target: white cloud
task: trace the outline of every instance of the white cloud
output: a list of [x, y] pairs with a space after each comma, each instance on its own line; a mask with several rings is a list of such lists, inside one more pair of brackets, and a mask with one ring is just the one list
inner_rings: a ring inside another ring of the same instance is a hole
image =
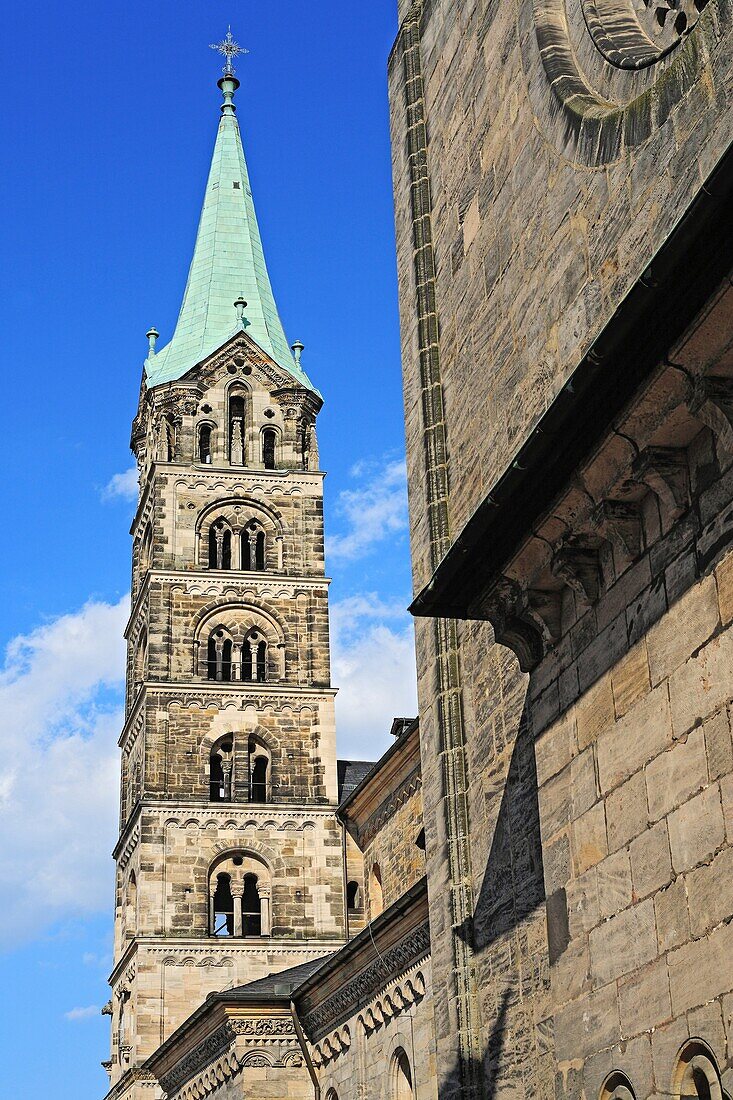
[[129, 501], [137, 501], [138, 491], [138, 469], [134, 466], [123, 472], [114, 474], [102, 491], [102, 499], [107, 500], [119, 498]]
[[76, 613], [63, 616], [11, 641], [6, 651], [4, 668], [0, 672], [0, 845], [0, 891], [5, 902], [0, 910], [0, 943], [6, 946], [34, 936], [58, 919], [103, 910], [112, 901], [112, 863], [110, 855], [115, 836], [118, 787], [118, 754], [116, 743], [122, 724], [121, 694], [124, 672], [124, 647], [122, 633], [129, 610], [128, 596], [115, 605], [92, 601]]
[[64, 1013], [64, 1017], [70, 1021], [76, 1021], [93, 1017], [99, 1015], [101, 1010], [99, 1006], [95, 1005], [81, 1007], [76, 1007]]
[[384, 603], [374, 593], [352, 596], [333, 604], [331, 610], [332, 644], [332, 682], [339, 690], [336, 701], [338, 756], [355, 759], [377, 759], [391, 744], [389, 730], [393, 717], [413, 716], [417, 713], [415, 660], [412, 622], [402, 603]]
[[334, 510], [336, 517], [345, 521], [345, 531], [326, 538], [327, 555], [335, 561], [352, 561], [365, 556], [378, 544], [391, 536], [404, 534], [408, 527], [407, 512], [406, 469], [404, 461], [387, 461], [378, 464], [362, 462], [355, 465], [351, 471], [352, 476], [362, 482], [357, 488], [340, 491]]

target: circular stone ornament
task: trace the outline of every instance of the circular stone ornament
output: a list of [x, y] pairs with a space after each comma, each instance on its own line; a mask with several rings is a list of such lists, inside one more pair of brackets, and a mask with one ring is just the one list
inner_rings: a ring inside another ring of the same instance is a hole
[[638, 69], [655, 64], [674, 48], [695, 26], [708, 0], [580, 0], [587, 28], [598, 50], [609, 63], [621, 69]]

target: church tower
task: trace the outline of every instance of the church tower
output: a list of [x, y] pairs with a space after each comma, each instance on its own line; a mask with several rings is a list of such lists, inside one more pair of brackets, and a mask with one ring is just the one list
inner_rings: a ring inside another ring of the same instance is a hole
[[120, 836], [116, 848], [116, 903], [111, 1015], [110, 1097], [155, 1097], [155, 1083], [142, 1064], [210, 994], [328, 954], [346, 940], [342, 830], [335, 816], [337, 797], [333, 690], [330, 686], [327, 581], [324, 574], [322, 486], [315, 422], [323, 400], [300, 366], [301, 344], [288, 346], [268, 278], [234, 103], [238, 83], [229, 56], [220, 87], [223, 106], [190, 270], [173, 339], [159, 351], [153, 328], [131, 443], [139, 466], [140, 498], [133, 525], [132, 609], [126, 634], [128, 649], [126, 717], [122, 737]]

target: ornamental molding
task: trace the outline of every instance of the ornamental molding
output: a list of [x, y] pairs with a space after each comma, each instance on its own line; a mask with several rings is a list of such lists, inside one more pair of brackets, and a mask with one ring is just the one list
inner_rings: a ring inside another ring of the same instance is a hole
[[260, 1017], [251, 1019], [235, 1019], [230, 1022], [235, 1034], [240, 1035], [272, 1036], [295, 1035], [294, 1025], [291, 1017]]
[[319, 689], [289, 684], [276, 685], [271, 683], [263, 683], [258, 692], [250, 681], [239, 681], [242, 690], [232, 691], [232, 681], [218, 683], [214, 681], [184, 684], [161, 681], [150, 681], [145, 684], [146, 693], [152, 701], [161, 696], [174, 696], [168, 702], [169, 706], [176, 702], [183, 706], [219, 710], [230, 706], [242, 710], [250, 707], [259, 712], [270, 708], [273, 713], [285, 712], [289, 706], [292, 711], [301, 710], [308, 705], [303, 703], [303, 699], [311, 699], [317, 702], [336, 696], [337, 690], [327, 686]]
[[[223, 571], [199, 569], [195, 571], [154, 571], [156, 580], [162, 583], [177, 586], [176, 590], [189, 595], [209, 595], [220, 598], [228, 597], [237, 599], [250, 598], [258, 599], [291, 598], [300, 592], [307, 593], [314, 591], [327, 592], [331, 581], [322, 577], [291, 576], [279, 573], [262, 571], [256, 580], [250, 578], [238, 583]], [[136, 608], [136, 618], [143, 608]]]
[[418, 770], [410, 775], [371, 816], [359, 832], [359, 839], [362, 846], [368, 844], [387, 821], [393, 817], [396, 811], [418, 792], [422, 786], [422, 781], [418, 765]]
[[430, 936], [429, 925], [426, 921], [397, 944], [379, 956], [364, 970], [332, 995], [321, 1005], [307, 1014], [303, 1021], [306, 1031], [316, 1040], [337, 1024], [355, 1013], [397, 976], [404, 974], [421, 960], [430, 954]]
[[[193, 1048], [172, 1070], [160, 1076], [160, 1084], [167, 1094], [177, 1093], [183, 1084], [195, 1073], [215, 1059], [233, 1043], [236, 1037], [231, 1025], [231, 1021], [228, 1021]], [[225, 1062], [230, 1072], [228, 1076], [239, 1070], [239, 1060], [235, 1051], [229, 1051], [225, 1059], [219, 1059], [220, 1067], [223, 1071]]]
[[140, 841], [140, 824], [138, 820], [127, 838], [118, 858], [118, 866], [120, 871], [124, 871]]

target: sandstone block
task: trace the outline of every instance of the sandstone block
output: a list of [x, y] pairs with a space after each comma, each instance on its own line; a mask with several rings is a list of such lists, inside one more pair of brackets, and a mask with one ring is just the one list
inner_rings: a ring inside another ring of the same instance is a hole
[[654, 959], [658, 955], [653, 901], [648, 899], [608, 919], [589, 933], [589, 940], [593, 980], [596, 985], [602, 985], [639, 968]]
[[673, 1012], [677, 1014], [706, 1003], [712, 999], [725, 993], [730, 993], [733, 986], [733, 968], [729, 965], [733, 947], [733, 925], [721, 925], [706, 937], [684, 945], [668, 955], [668, 961]]
[[602, 860], [596, 867], [596, 875], [599, 915], [602, 920], [617, 913], [626, 908], [632, 903], [633, 897], [631, 865], [628, 850], [622, 849]]
[[719, 615], [716, 584], [713, 576], [703, 579], [674, 604], [659, 622], [651, 628], [647, 636], [650, 673], [653, 686], [668, 676], [710, 637], [718, 625]]
[[640, 770], [608, 796], [606, 813], [609, 851], [612, 851], [626, 844], [634, 837], [646, 829], [649, 821], [646, 786], [644, 772]]
[[661, 821], [634, 839], [630, 846], [633, 891], [636, 898], [642, 898], [668, 884], [672, 877], [672, 869], [669, 842], [666, 821]]
[[728, 710], [724, 707], [704, 722], [703, 729], [707, 759], [709, 778], [714, 780], [733, 771], [733, 744], [731, 740], [731, 730]]
[[535, 755], [537, 774], [537, 781], [540, 786], [563, 769], [569, 763], [574, 751], [575, 739], [575, 722], [573, 713], [569, 711], [544, 731], [535, 741]]
[[680, 737], [698, 721], [704, 719], [730, 700], [733, 690], [730, 671], [733, 666], [733, 630], [729, 629], [713, 638], [693, 657], [677, 669], [669, 680], [673, 727], [675, 737]]
[[703, 730], [699, 728], [690, 733], [686, 739], [663, 752], [647, 765], [645, 771], [650, 819], [655, 821], [674, 809], [707, 784], [708, 775]]
[[700, 936], [722, 921], [730, 919], [733, 914], [733, 848], [727, 847], [716, 855], [710, 863], [688, 873], [685, 879], [686, 883], [690, 921], [693, 936]]
[[581, 874], [600, 861], [608, 852], [606, 833], [604, 802], [600, 801], [572, 824], [571, 828], [572, 842], [573, 865], [576, 874]]
[[717, 584], [720, 615], [722, 623], [726, 626], [733, 618], [733, 553], [729, 553], [715, 568], [715, 577]]
[[690, 931], [686, 892], [684, 880], [681, 875], [667, 888], [659, 891], [654, 897], [655, 914], [659, 951], [663, 952], [678, 946], [687, 941]]
[[639, 702], [612, 728], [601, 735], [597, 744], [599, 776], [601, 791], [608, 792], [624, 781], [671, 743], [672, 737], [666, 684], [661, 684]]
[[651, 687], [646, 640], [639, 641], [617, 664], [612, 671], [611, 676], [615, 713], [617, 718], [621, 717], [640, 699], [649, 691]]
[[573, 1061], [606, 1046], [610, 1046], [620, 1038], [618, 1007], [615, 984], [610, 984], [602, 988], [585, 994], [571, 1002], [555, 1015], [556, 1057], [558, 1062]]
[[718, 784], [714, 784], [690, 800], [669, 816], [668, 823], [673, 868], [677, 873], [684, 871], [709, 858], [723, 844], [725, 833], [723, 814]]
[[669, 1020], [671, 1013], [671, 1003], [667, 967], [665, 958], [658, 958], [649, 965], [619, 981], [619, 1005], [622, 1036], [627, 1037], [649, 1030]]
[[580, 751], [597, 739], [598, 735], [604, 730], [613, 725], [615, 718], [614, 703], [611, 679], [610, 675], [604, 675], [583, 694], [576, 705], [577, 734], [578, 747]]

